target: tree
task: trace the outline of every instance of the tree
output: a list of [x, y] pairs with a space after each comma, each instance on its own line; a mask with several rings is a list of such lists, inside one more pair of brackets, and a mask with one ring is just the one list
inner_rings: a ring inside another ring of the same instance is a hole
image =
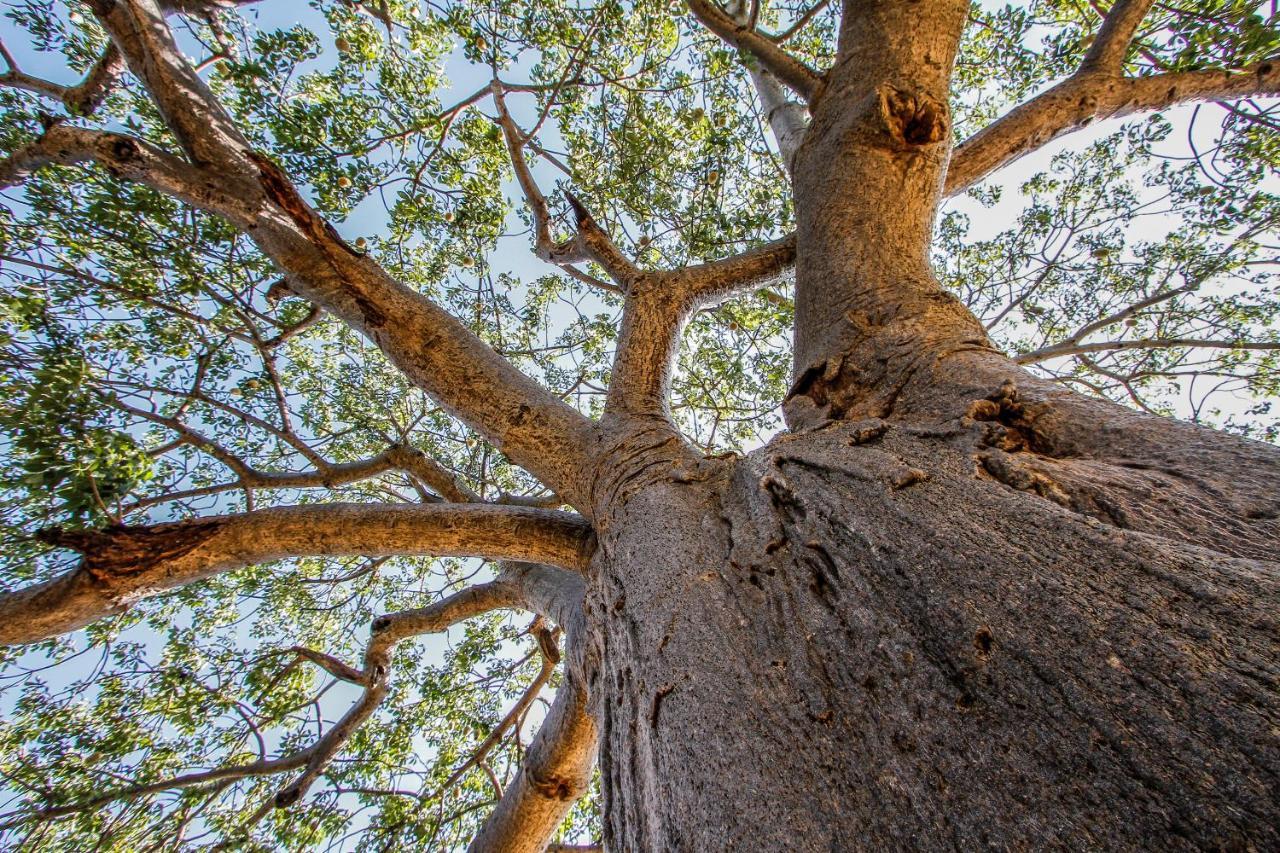
[[[1280, 31], [1267, 3], [1038, 0], [1025, 9], [951, 0], [739, 3], [435, 4], [325, 0], [292, 27], [245, 0], [23, 0], [7, 13], [31, 41], [24, 55], [3, 50], [3, 231], [7, 584], [0, 611], [7, 666], [2, 755], [9, 839], [27, 847], [136, 849], [192, 846], [543, 849], [551, 842], [634, 850], [1164, 846], [1262, 849], [1280, 846], [1279, 456], [1267, 398], [1276, 392], [1274, 267]], [[1058, 155], [1012, 190], [988, 177], [1062, 136]], [[82, 81], [68, 86], [43, 77], [38, 51], [61, 56]], [[543, 267], [511, 265], [517, 214]], [[1070, 135], [1098, 120], [1128, 117], [1085, 143]], [[444, 65], [475, 88], [449, 94]]]

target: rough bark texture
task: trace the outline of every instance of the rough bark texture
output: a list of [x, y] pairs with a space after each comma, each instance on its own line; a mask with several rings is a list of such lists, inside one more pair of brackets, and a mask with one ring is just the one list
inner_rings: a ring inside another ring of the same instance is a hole
[[[869, 419], [786, 436], [702, 482], [656, 484], [636, 494], [600, 546], [599, 581], [587, 598], [599, 645], [591, 683], [600, 719], [608, 844], [614, 850], [1037, 848], [1041, 847], [1269, 849], [1280, 845], [1280, 627], [1275, 610], [1280, 565], [1122, 529], [991, 479], [980, 461], [985, 421], [945, 435]], [[1273, 476], [1280, 470], [1275, 451], [1251, 447]], [[1267, 527], [1256, 544], [1277, 542]]]
[[[1079, 396], [1029, 374], [994, 349], [974, 316], [939, 286], [927, 259], [934, 217], [949, 184], [971, 181], [1045, 136], [1130, 108], [1130, 93], [1057, 110], [1052, 93], [961, 153], [957, 177], [948, 179], [951, 130], [946, 87], [968, 4], [885, 2], [844, 2], [839, 56], [810, 102], [812, 120], [792, 160], [796, 210], [796, 380], [784, 410], [792, 430], [743, 460], [693, 460], [655, 428], [623, 441], [595, 490], [599, 550], [589, 577], [587, 679], [600, 729], [607, 846], [615, 850], [1033, 849], [1042, 847], [1267, 849], [1280, 846], [1280, 632], [1274, 603], [1280, 587], [1280, 450]], [[1071, 86], [1137, 90], [1091, 67]], [[1132, 21], [1109, 24], [1120, 40]]]
[[[473, 554], [586, 567], [585, 578], [538, 566], [509, 565], [499, 580], [431, 606], [378, 619], [363, 670], [345, 674], [365, 687], [362, 699], [317, 744], [291, 756], [136, 789], [127, 795], [307, 766], [277, 802], [296, 802], [386, 692], [394, 641], [497, 606], [529, 606], [567, 628], [567, 676], [545, 725], [472, 850], [538, 851], [587, 785], [599, 737], [608, 847], [615, 850], [1029, 849], [1033, 847], [1280, 849], [1280, 493], [1280, 450], [1082, 397], [1028, 373], [992, 347], [980, 322], [936, 282], [928, 255], [938, 202], [1047, 140], [1095, 120], [1190, 101], [1280, 92], [1280, 65], [1123, 77], [1124, 61], [1150, 0], [1116, 0], [1080, 69], [951, 151], [950, 75], [970, 4], [964, 0], [845, 0], [835, 64], [820, 74], [755, 28], [756, 4], [688, 1], [704, 26], [743, 53], [794, 186], [796, 236], [717, 262], [668, 272], [636, 268], [574, 197], [578, 235], [554, 243], [546, 204], [522, 159], [526, 139], [491, 88], [515, 170], [534, 217], [538, 254], [556, 262], [592, 259], [612, 276], [626, 306], [604, 417], [592, 422], [524, 375], [447, 313], [343, 241], [273, 161], [255, 151], [178, 49], [163, 14], [233, 8], [244, 0], [95, 0], [90, 5], [114, 42], [82, 85], [67, 90], [9, 68], [0, 83], [56, 97], [80, 112], [99, 102], [127, 64], [180, 144], [183, 157], [121, 134], [58, 123], [0, 163], [0, 187], [20, 182], [44, 165], [91, 162], [240, 226], [285, 273], [285, 286], [367, 336], [414, 382], [583, 514], [476, 505], [280, 508], [187, 523], [53, 537], [86, 555], [78, 571], [0, 598], [0, 643], [26, 642], [82, 626], [143, 596], [249, 563], [302, 554]], [[781, 274], [796, 264], [795, 383], [784, 408], [791, 430], [747, 458], [704, 459], [687, 445], [669, 419], [669, 381], [682, 325], [692, 310]], [[318, 473], [322, 481], [420, 464], [397, 448], [368, 461]], [[423, 479], [452, 501], [477, 497], [428, 469]], [[289, 479], [240, 470], [245, 485], [286, 485]]]

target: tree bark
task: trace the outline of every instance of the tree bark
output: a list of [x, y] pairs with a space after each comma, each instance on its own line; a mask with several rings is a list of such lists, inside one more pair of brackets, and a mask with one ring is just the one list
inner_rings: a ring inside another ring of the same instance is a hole
[[1280, 846], [1280, 629], [1274, 604], [1280, 588], [1280, 450], [1083, 397], [1028, 373], [995, 349], [973, 315], [939, 286], [928, 261], [933, 225], [951, 161], [948, 80], [968, 3], [845, 2], [837, 59], [810, 100], [812, 120], [794, 157], [796, 264], [795, 382], [784, 407], [791, 430], [744, 459], [694, 460], [652, 439], [632, 465], [611, 465], [607, 491], [596, 488], [597, 554], [587, 578], [585, 675], [599, 732], [606, 847], [615, 850], [1031, 849], [1040, 847], [1273, 849]]
[[[865, 419], [780, 437], [747, 458], [721, 463], [702, 480], [657, 483], [634, 494], [603, 535], [586, 611], [593, 637], [588, 677], [600, 730], [607, 847], [614, 850], [764, 850], [1037, 848], [1041, 847], [1273, 849], [1280, 845], [1280, 630], [1275, 609], [1280, 565], [1118, 527], [991, 477], [978, 459], [987, 422], [973, 421], [951, 433]], [[1280, 453], [1255, 443], [1256, 459], [1275, 475]], [[1259, 542], [1276, 544], [1273, 528], [1258, 529]]]

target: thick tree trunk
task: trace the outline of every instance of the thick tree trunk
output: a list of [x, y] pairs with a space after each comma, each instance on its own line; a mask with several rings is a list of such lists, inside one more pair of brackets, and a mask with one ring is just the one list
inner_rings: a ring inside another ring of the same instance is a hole
[[[1241, 518], [1227, 548], [1213, 549], [1212, 523], [1198, 545], [1097, 520], [1045, 488], [1011, 486], [988, 471], [991, 427], [1011, 431], [994, 417], [939, 428], [869, 419], [783, 435], [747, 458], [720, 463], [681, 483], [662, 481], [641, 489], [615, 514], [601, 539], [596, 586], [588, 595], [590, 685], [600, 730], [607, 845], [614, 850], [776, 850], [1014, 848], [1042, 847], [1280, 849], [1280, 563], [1222, 553], [1275, 554], [1275, 518]], [[1280, 453], [1267, 446], [1216, 436], [1218, 444], [1249, 454], [1272, 483], [1280, 481]], [[1190, 448], [1202, 431], [1167, 423], [1170, 460]], [[1175, 487], [1193, 481], [1194, 454], [1182, 473], [1155, 473]], [[1105, 494], [1105, 472], [1100, 462], [1091, 469], [1095, 493]], [[1031, 450], [1010, 448], [1005, 461], [1021, 456], [1054, 461]]]

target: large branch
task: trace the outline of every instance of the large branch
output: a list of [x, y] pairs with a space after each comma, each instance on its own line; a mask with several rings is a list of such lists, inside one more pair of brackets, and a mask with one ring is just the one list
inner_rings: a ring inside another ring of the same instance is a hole
[[126, 61], [130, 71], [142, 81], [168, 126], [172, 130], [193, 163], [203, 166], [218, 166], [225, 170], [248, 173], [250, 144], [179, 49], [164, 18], [165, 9], [152, 0], [89, 0], [89, 5]]
[[788, 237], [722, 260], [665, 272], [649, 273], [639, 278], [628, 292], [606, 405], [607, 413], [664, 419], [668, 417], [669, 386], [681, 332], [688, 317], [694, 310], [738, 292], [765, 285], [783, 275], [795, 260], [795, 239]]
[[[410, 380], [571, 504], [589, 507], [582, 480], [584, 468], [596, 445], [596, 428], [591, 421], [506, 361], [448, 312], [391, 276], [370, 258], [346, 244], [329, 223], [310, 207], [287, 176], [274, 163], [249, 149], [233, 123], [173, 43], [161, 9], [151, 0], [97, 0], [95, 8], [135, 74], [144, 84], [196, 165], [184, 167], [197, 180], [171, 181], [164, 168], [180, 162], [167, 154], [158, 164], [127, 162], [102, 145], [82, 138], [69, 154], [54, 144], [69, 133], [96, 134], [91, 131], [59, 128], [0, 165], [0, 183], [13, 184], [43, 164], [96, 159], [122, 178], [141, 181], [189, 203], [218, 214], [244, 230], [288, 276], [291, 290], [335, 315], [372, 340]], [[132, 139], [129, 148], [159, 162], [162, 152]], [[97, 134], [98, 141], [125, 136]]]
[[1100, 69], [1118, 72], [1137, 31], [1153, 4], [1155, 0], [1116, 0], [1107, 14], [1093, 43], [1087, 52], [1082, 64], [1083, 68]]
[[811, 103], [819, 93], [823, 84], [822, 76], [783, 49], [776, 43], [747, 23], [740, 23], [711, 0], [687, 0], [688, 8], [705, 27], [730, 45], [750, 53], [774, 76]]
[[1101, 120], [1168, 108], [1179, 104], [1201, 101], [1230, 101], [1248, 97], [1280, 94], [1280, 59], [1262, 62], [1240, 70], [1207, 70], [1166, 73], [1134, 78], [1116, 76], [1086, 68], [1009, 112], [961, 144], [954, 153], [946, 180], [946, 195], [955, 195], [1007, 164], [1065, 134]]
[[388, 505], [368, 504], [322, 504], [279, 508], [143, 527], [119, 527], [98, 531], [50, 531], [43, 537], [51, 543], [79, 551], [83, 556], [79, 567], [47, 582], [0, 595], [0, 644], [12, 645], [32, 642], [78, 629], [99, 618], [124, 611], [136, 600], [243, 566], [296, 556], [399, 555], [464, 556], [533, 561], [581, 571], [594, 550], [594, 537], [585, 519], [570, 513], [522, 507], [467, 504]]

